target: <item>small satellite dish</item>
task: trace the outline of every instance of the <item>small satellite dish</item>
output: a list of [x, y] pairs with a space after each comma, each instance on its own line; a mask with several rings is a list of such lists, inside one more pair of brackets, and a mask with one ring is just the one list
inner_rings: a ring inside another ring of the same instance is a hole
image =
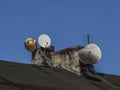
[[27, 50], [32, 52], [36, 50], [37, 46], [36, 44], [36, 40], [32, 38], [27, 38], [24, 43], [25, 47]]
[[39, 45], [44, 48], [49, 47], [51, 43], [51, 41], [50, 37], [46, 34], [43, 34], [39, 36], [38, 41]]
[[94, 64], [98, 62], [101, 58], [102, 56], [100, 48], [95, 44], [88, 44], [85, 48], [81, 49], [78, 54], [80, 58], [81, 61], [86, 64]]

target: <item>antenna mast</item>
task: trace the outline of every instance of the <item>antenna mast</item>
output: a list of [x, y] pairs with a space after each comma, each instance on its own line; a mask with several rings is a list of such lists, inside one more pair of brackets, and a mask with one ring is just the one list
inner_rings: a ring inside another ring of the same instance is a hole
[[90, 44], [90, 36], [91, 35], [87, 34], [87, 43]]

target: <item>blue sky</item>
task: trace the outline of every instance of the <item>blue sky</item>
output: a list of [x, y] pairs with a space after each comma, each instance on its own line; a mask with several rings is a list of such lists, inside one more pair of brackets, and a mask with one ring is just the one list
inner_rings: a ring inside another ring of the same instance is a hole
[[0, 0], [0, 43], [1, 41], [0, 48], [0, 60], [6, 60], [16, 62], [27, 63], [31, 63], [31, 53], [27, 51], [24, 47], [24, 40], [29, 37], [33, 37], [37, 40], [40, 34], [46, 33], [47, 34], [51, 37], [52, 41], [52, 45], [54, 45], [56, 50], [64, 49], [64, 48], [73, 46], [80, 45], [84, 46], [87, 45], [87, 40], [86, 36], [89, 32], [91, 40], [91, 43], [95, 43], [99, 45], [102, 51], [102, 58], [100, 62], [96, 64], [95, 63], [95, 67], [96, 71], [105, 73], [112, 74], [120, 75], [120, 38], [120, 1], [118, 0]]

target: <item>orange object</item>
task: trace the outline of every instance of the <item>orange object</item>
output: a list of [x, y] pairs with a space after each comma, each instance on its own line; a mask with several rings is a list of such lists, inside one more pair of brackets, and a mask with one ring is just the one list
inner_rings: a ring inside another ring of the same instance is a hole
[[27, 38], [25, 41], [25, 47], [27, 50], [32, 52], [36, 50], [37, 46], [36, 44], [36, 40], [32, 38]]

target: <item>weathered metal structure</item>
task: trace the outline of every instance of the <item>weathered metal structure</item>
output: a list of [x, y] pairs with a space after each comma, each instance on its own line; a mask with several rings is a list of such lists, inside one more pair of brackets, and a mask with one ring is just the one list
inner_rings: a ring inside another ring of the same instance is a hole
[[[32, 51], [32, 64], [40, 65], [42, 66], [46, 65], [52, 67], [60, 67], [68, 69], [71, 71], [80, 73], [80, 59], [78, 55], [78, 51], [84, 47], [82, 46], [74, 46], [76, 47], [67, 48], [62, 50], [56, 51], [53, 50], [53, 48], [43, 48], [41, 47], [37, 48], [33, 53]], [[46, 64], [45, 62], [46, 60]]]
[[45, 34], [44, 34], [39, 37], [38, 41], [40, 45], [41, 46], [37, 46], [36, 40], [32, 38], [29, 38], [25, 40], [25, 48], [32, 53], [32, 64], [39, 66], [43, 66], [59, 68], [63, 68], [67, 70], [76, 74], [81, 75], [81, 74], [85, 76], [86, 74], [87, 76], [87, 72], [90, 72], [95, 73], [95, 71], [93, 65], [94, 64], [98, 62], [100, 60], [101, 56], [101, 51], [99, 47], [95, 44], [89, 44], [85, 47], [81, 46], [77, 46], [63, 49], [63, 50], [56, 51], [54, 50], [54, 46], [50, 46], [50, 42], [51, 42], [49, 37]]

